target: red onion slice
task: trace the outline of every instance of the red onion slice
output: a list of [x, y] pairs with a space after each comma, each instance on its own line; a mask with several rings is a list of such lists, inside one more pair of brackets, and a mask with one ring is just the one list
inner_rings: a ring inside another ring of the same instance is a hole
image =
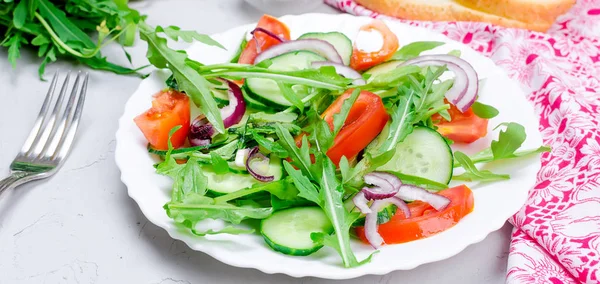
[[260, 27], [256, 27], [253, 31], [249, 32], [253, 35], [255, 35], [256, 32], [261, 32], [278, 41], [281, 42], [287, 41], [286, 40], [273, 33], [270, 31]]
[[380, 172], [372, 172], [364, 176], [365, 183], [375, 186], [370, 188], [366, 187], [361, 190], [364, 192], [366, 198], [370, 200], [379, 200], [388, 198], [392, 197], [396, 195], [399, 189], [402, 184], [400, 180], [394, 175]]
[[329, 61], [336, 63], [343, 64], [342, 58], [338, 53], [333, 45], [325, 41], [316, 39], [304, 39], [300, 40], [287, 41], [270, 47], [262, 52], [254, 59], [254, 65], [260, 62], [280, 55], [286, 53], [299, 50], [304, 50], [316, 53], [324, 57]]
[[349, 79], [353, 79], [353, 84], [357, 86], [361, 86], [366, 84], [366, 82], [363, 78], [360, 73], [349, 67], [345, 65], [337, 63], [324, 61], [318, 61], [316, 62], [312, 62], [311, 65], [314, 68], [319, 68], [322, 66], [331, 66], [335, 68], [336, 73], [344, 77]]
[[211, 144], [212, 136], [216, 133], [212, 125], [204, 115], [200, 115], [191, 123], [188, 138], [190, 145], [195, 146], [205, 146]]
[[365, 193], [361, 191], [354, 196], [352, 200], [355, 206], [359, 209], [361, 213], [366, 214], [371, 213], [371, 209], [370, 209], [368, 204], [368, 200], [365, 196]]
[[450, 55], [425, 55], [414, 58], [400, 64], [399, 66], [410, 65], [415, 65], [420, 67], [429, 66], [445, 66], [456, 75], [455, 77], [453, 85], [447, 92], [445, 96], [450, 102], [463, 112], [467, 111], [470, 106], [474, 103], [478, 93], [479, 81], [477, 73], [470, 63], [458, 57]]
[[226, 106], [220, 109], [220, 113], [223, 120], [224, 127], [227, 128], [240, 122], [246, 110], [246, 104], [240, 87], [236, 84], [228, 80], [224, 79], [219, 79], [228, 84], [228, 96], [229, 104]]
[[269, 182], [274, 180], [274, 176], [267, 176], [266, 171], [262, 172], [257, 168], [254, 160], [260, 160], [257, 162], [266, 163], [268, 167], [269, 160], [270, 159], [263, 154], [259, 152], [259, 146], [252, 148], [249, 153], [248, 157], [245, 164], [247, 171], [257, 180], [264, 182]]
[[401, 210], [402, 210], [406, 218], [410, 218], [411, 214], [409, 209], [407, 205], [404, 201], [400, 199], [395, 197], [391, 197], [386, 199], [374, 201], [370, 208], [371, 213], [367, 214], [365, 218], [365, 234], [366, 238], [369, 242], [373, 248], [378, 249], [384, 241], [378, 232], [377, 216], [379, 211], [389, 204], [393, 204], [397, 206]]
[[417, 186], [404, 184], [400, 188], [398, 192], [395, 196], [405, 201], [412, 201], [417, 200], [425, 202], [429, 204], [433, 207], [438, 211], [445, 209], [451, 202], [447, 197], [437, 194], [430, 192], [423, 188]]

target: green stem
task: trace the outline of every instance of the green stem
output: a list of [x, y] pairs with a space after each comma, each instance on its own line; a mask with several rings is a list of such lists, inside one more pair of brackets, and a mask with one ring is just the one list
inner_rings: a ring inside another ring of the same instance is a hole
[[255, 72], [233, 71], [223, 71], [219, 72], [216, 72], [209, 74], [204, 75], [205, 78], [225, 77], [248, 78], [255, 78], [270, 79], [287, 83], [292, 84], [296, 84], [332, 90], [343, 90], [344, 88], [337, 85], [325, 82], [308, 79], [300, 77], [296, 77], [288, 75], [263, 72]]
[[[317, 91], [313, 92], [307, 96], [301, 99], [301, 101], [304, 105], [305, 104], [310, 101], [319, 94], [319, 92], [315, 92]], [[291, 106], [281, 112], [284, 113], [288, 113], [292, 112], [296, 109], [298, 109], [294, 106]]]
[[66, 51], [73, 55], [77, 57], [84, 58], [92, 58], [96, 56], [101, 49], [109, 43], [117, 39], [126, 29], [122, 29], [117, 35], [113, 36], [110, 40], [106, 41], [101, 45], [99, 45], [91, 52], [85, 54], [75, 50], [70, 47], [59, 38], [58, 36], [42, 16], [36, 11], [35, 16], [42, 25], [50, 35], [54, 43], [58, 45]]
[[211, 71], [217, 69], [237, 69], [242, 68], [247, 70], [247, 69], [255, 66], [248, 64], [228, 63], [223, 63], [221, 64], [216, 64], [200, 66], [195, 68], [198, 72], [209, 71]]
[[54, 43], [58, 45], [65, 50], [75, 56], [85, 58], [89, 58], [84, 56], [85, 55], [71, 48], [61, 40], [60, 39], [54, 31], [38, 12], [37, 13], [36, 11], [35, 16], [40, 22], [50, 35]]
[[422, 117], [424, 118], [428, 118], [437, 113], [444, 110], [450, 109], [450, 105], [446, 104], [439, 106], [430, 110], [423, 115]]
[[249, 208], [230, 206], [232, 205], [224, 205], [202, 204], [182, 204], [178, 203], [174, 204], [170, 203], [167, 205], [169, 209], [213, 209], [234, 210], [248, 210]]
[[257, 187], [248, 189], [244, 190], [241, 190], [217, 197], [214, 200], [217, 204], [226, 202], [245, 196], [259, 192], [263, 191], [265, 187]]

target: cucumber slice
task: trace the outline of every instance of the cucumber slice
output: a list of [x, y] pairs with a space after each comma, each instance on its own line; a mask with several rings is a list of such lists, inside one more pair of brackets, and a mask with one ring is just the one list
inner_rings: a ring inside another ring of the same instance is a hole
[[382, 171], [393, 171], [408, 175], [420, 177], [435, 181], [441, 183], [448, 184], [452, 176], [453, 170], [453, 157], [451, 149], [442, 135], [432, 129], [425, 127], [416, 127], [411, 134], [407, 136], [405, 140], [397, 145], [395, 154], [391, 160], [376, 169]]
[[[252, 78], [245, 79], [244, 85], [246, 89], [248, 97], [252, 100], [259, 102], [263, 105], [275, 108], [286, 108], [293, 105], [284, 97], [275, 81], [270, 79]], [[272, 64], [269, 67], [269, 69], [283, 71], [289, 71], [306, 69], [310, 67], [312, 62], [319, 61], [323, 61], [326, 59], [314, 53], [307, 51], [293, 51], [278, 56], [271, 59]], [[292, 86], [292, 88], [300, 100], [309, 94], [309, 88], [299, 85]]]
[[243, 95], [248, 107], [249, 107], [256, 110], [264, 111], [268, 111], [272, 110], [272, 108], [259, 101], [255, 100], [252, 96], [249, 95], [250, 91], [247, 88], [245, 83], [242, 87]]
[[329, 32], [325, 33], [315, 32], [310, 32], [312, 33], [307, 33], [300, 36], [299, 39], [316, 39], [323, 40], [333, 45], [334, 47], [342, 58], [344, 64], [349, 66], [353, 48], [352, 41], [345, 35], [341, 33], [337, 32]]
[[[231, 172], [224, 174], [216, 174], [209, 165], [203, 168], [203, 173], [208, 179], [207, 188], [215, 195], [221, 195], [230, 193], [247, 188], [251, 187], [256, 184], [262, 183], [249, 174], [241, 172]], [[280, 159], [271, 154], [268, 173], [268, 175], [274, 175], [274, 181], [280, 180], [283, 175], [283, 171]]]
[[311, 233], [316, 232], [331, 234], [333, 231], [333, 227], [329, 220], [321, 208], [317, 207], [297, 207], [275, 212], [267, 218], [261, 221], [261, 233], [266, 243], [274, 250], [285, 254], [299, 256], [305, 256], [313, 253], [319, 250], [322, 246], [314, 243], [310, 237]]
[[219, 104], [224, 105], [228, 105], [229, 103], [228, 93], [227, 90], [223, 90], [215, 89], [216, 90], [212, 90], [212, 93], [214, 98], [218, 105]]

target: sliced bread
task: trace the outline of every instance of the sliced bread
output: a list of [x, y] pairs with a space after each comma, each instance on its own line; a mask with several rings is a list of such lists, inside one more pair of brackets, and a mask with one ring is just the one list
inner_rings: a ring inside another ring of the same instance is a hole
[[507, 18], [521, 21], [531, 23], [539, 21], [546, 22], [554, 22], [556, 18], [566, 12], [575, 4], [576, 0], [505, 0], [501, 1], [497, 0], [455, 0], [460, 4], [467, 7], [484, 12], [501, 16]]
[[[510, 18], [466, 6], [454, 0], [356, 0], [356, 2], [370, 9], [383, 14], [395, 17], [412, 20], [435, 21], [471, 21], [486, 22], [497, 25], [508, 27], [521, 28], [544, 32], [547, 31], [555, 19], [549, 20], [522, 21], [514, 18]], [[489, 1], [494, 2], [494, 0], [460, 0], [463, 1], [469, 1], [472, 6], [484, 5], [483, 1]], [[508, 0], [508, 2], [525, 2], [528, 0]], [[574, 1], [572, 0], [547, 0], [552, 2], [561, 1]], [[533, 2], [541, 2], [545, 0], [529, 0]]]

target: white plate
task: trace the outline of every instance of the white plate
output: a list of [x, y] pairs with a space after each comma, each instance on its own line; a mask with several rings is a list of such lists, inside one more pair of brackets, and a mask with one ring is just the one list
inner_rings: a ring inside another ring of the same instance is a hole
[[[260, 235], [224, 235], [197, 237], [178, 227], [165, 213], [163, 206], [170, 198], [171, 181], [166, 177], [155, 174], [153, 164], [158, 160], [147, 153], [145, 139], [133, 122], [133, 118], [150, 107], [151, 96], [165, 87], [164, 81], [168, 75], [166, 71], [157, 71], [143, 81], [127, 103], [124, 114], [120, 119], [117, 133], [116, 162], [122, 173], [121, 179], [128, 188], [129, 195], [136, 201], [145, 215], [150, 221], [166, 230], [173, 238], [181, 240], [195, 250], [202, 251], [227, 264], [238, 267], [255, 268], [267, 273], [282, 273], [297, 277], [311, 276], [334, 279], [347, 279], [369, 274], [385, 274], [395, 270], [409, 270], [419, 265], [448, 258], [460, 252], [469, 245], [483, 240], [489, 233], [499, 229], [510, 216], [517, 212], [526, 200], [528, 191], [534, 184], [540, 165], [538, 156], [502, 164], [493, 165], [493, 169], [510, 174], [512, 178], [506, 181], [487, 184], [472, 184], [476, 209], [454, 227], [433, 237], [404, 244], [384, 246], [370, 263], [357, 268], [346, 269], [341, 266], [339, 256], [331, 249], [325, 248], [308, 257], [296, 257], [280, 254], [268, 248]], [[519, 86], [491, 61], [465, 46], [427, 30], [393, 22], [386, 23], [397, 35], [402, 46], [414, 41], [432, 40], [448, 42], [430, 53], [439, 53], [457, 49], [462, 51], [462, 57], [474, 66], [481, 78], [488, 78], [480, 93], [480, 100], [494, 106], [500, 110], [500, 114], [489, 123], [489, 136], [471, 145], [465, 151], [474, 152], [488, 145], [498, 134], [491, 129], [502, 122], [513, 121], [524, 125], [528, 134], [524, 147], [531, 148], [541, 145], [542, 141], [538, 129], [538, 120], [531, 106]], [[373, 19], [346, 15], [307, 14], [300, 16], [285, 16], [280, 19], [289, 26], [293, 39], [306, 32], [340, 31], [354, 39], [359, 28]], [[251, 30], [255, 25], [247, 25], [213, 36], [226, 47], [227, 51], [196, 44], [189, 48], [188, 52], [191, 57], [206, 64], [226, 62], [231, 58], [245, 32]], [[360, 260], [372, 252], [371, 247], [355, 241], [352, 245]]]

